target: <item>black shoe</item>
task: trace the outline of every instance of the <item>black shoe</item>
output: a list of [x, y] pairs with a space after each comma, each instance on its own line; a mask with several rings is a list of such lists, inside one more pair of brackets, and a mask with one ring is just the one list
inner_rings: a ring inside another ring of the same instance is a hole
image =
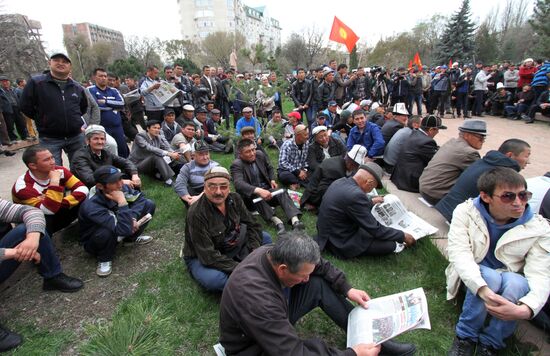
[[482, 344], [480, 344], [477, 350], [477, 355], [480, 356], [497, 356], [498, 354], [497, 350], [489, 346]]
[[464, 119], [467, 119], [472, 118], [470, 115], [464, 115]]
[[416, 349], [415, 345], [410, 343], [402, 343], [391, 340], [389, 340], [381, 344], [381, 350], [378, 356], [387, 356], [391, 355], [396, 356], [406, 356], [415, 354]]
[[535, 122], [535, 120], [533, 119], [531, 119], [524, 122], [527, 124], [531, 124]]
[[18, 334], [11, 331], [4, 327], [5, 326], [0, 325], [0, 352], [4, 352], [12, 349], [18, 346], [22, 343], [22, 337]]
[[10, 151], [6, 150], [1, 152], [0, 153], [1, 154], [5, 154], [3, 155], [10, 157], [8, 156], [12, 156], [16, 154], [17, 153]]
[[294, 223], [293, 224], [292, 226], [293, 230], [305, 230], [305, 226], [302, 221], [298, 221]]
[[276, 224], [277, 234], [278, 235], [284, 234], [286, 231], [283, 223], [278, 223], [280, 224]]
[[43, 290], [57, 290], [62, 292], [69, 293], [75, 292], [79, 290], [84, 286], [83, 282], [79, 279], [67, 276], [63, 273], [60, 274], [52, 278], [48, 279], [44, 279], [43, 286]]
[[450, 356], [473, 356], [476, 343], [470, 340], [466, 339], [461, 339], [457, 337], [456, 336], [451, 347], [447, 355]]

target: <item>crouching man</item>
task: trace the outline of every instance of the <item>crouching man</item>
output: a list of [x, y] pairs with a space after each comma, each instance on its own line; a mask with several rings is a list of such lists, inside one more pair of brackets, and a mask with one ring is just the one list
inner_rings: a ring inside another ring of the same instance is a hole
[[152, 236], [141, 235], [149, 222], [139, 223], [140, 219], [148, 214], [153, 215], [156, 207], [153, 201], [146, 199], [143, 193], [134, 190], [127, 185], [123, 184], [121, 171], [112, 166], [103, 166], [94, 171], [94, 180], [96, 181], [95, 194], [90, 194], [81, 207], [79, 215], [81, 241], [86, 251], [97, 257], [98, 263], [96, 272], [99, 277], [106, 277], [112, 273], [112, 264], [117, 244], [122, 241], [141, 245], [151, 242]]
[[271, 244], [271, 238], [267, 233], [263, 233], [260, 226], [248, 210], [239, 194], [230, 192], [230, 174], [224, 167], [213, 167], [204, 175], [204, 193], [189, 209], [186, 217], [185, 240], [182, 252], [185, 264], [194, 279], [204, 288], [213, 292], [222, 292], [229, 276], [236, 266], [252, 251], [264, 244]]
[[456, 326], [456, 337], [448, 355], [473, 355], [477, 344], [477, 355], [496, 355], [498, 350], [505, 348], [504, 340], [513, 334], [517, 320], [530, 319], [536, 315], [544, 305], [550, 292], [550, 230], [544, 218], [532, 212], [527, 204], [531, 194], [527, 189], [526, 180], [511, 168], [497, 167], [483, 174], [478, 181], [480, 195], [457, 206], [454, 212], [448, 237], [448, 251], [450, 264], [446, 270], [448, 299], [455, 298], [462, 281], [467, 289], [461, 315]]

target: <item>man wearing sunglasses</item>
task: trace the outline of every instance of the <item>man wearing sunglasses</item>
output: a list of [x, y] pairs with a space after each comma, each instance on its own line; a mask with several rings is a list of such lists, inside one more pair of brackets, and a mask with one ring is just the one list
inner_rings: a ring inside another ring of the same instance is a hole
[[497, 355], [498, 350], [505, 348], [504, 340], [513, 334], [517, 320], [530, 319], [537, 315], [545, 303], [550, 292], [550, 230], [544, 218], [532, 212], [528, 202], [532, 195], [527, 189], [526, 180], [511, 168], [498, 167], [484, 173], [478, 180], [479, 196], [458, 205], [454, 212], [448, 236], [448, 251], [450, 263], [446, 271], [447, 281], [447, 298], [451, 299], [457, 296], [462, 281], [467, 288], [462, 311], [456, 326], [456, 337], [448, 355], [473, 355], [477, 344], [477, 355]]

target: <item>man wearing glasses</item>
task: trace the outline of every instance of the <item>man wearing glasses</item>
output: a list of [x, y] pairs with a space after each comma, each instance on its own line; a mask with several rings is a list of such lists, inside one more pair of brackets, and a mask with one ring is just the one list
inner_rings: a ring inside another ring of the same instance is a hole
[[479, 150], [482, 148], [487, 132], [487, 126], [485, 121], [474, 119], [463, 121], [462, 125], [458, 128], [459, 132], [459, 136], [448, 141], [440, 148], [430, 161], [420, 177], [419, 184], [419, 190], [422, 197], [429, 203], [433, 205], [437, 204], [449, 191], [453, 186], [463, 171], [474, 162], [480, 158]]
[[504, 340], [513, 334], [517, 320], [530, 319], [537, 315], [547, 300], [550, 290], [550, 230], [544, 218], [532, 212], [527, 202], [532, 196], [523, 177], [511, 168], [497, 167], [484, 173], [478, 181], [479, 196], [458, 205], [454, 212], [448, 236], [448, 251], [450, 263], [446, 271], [447, 281], [447, 298], [451, 299], [457, 296], [462, 281], [467, 288], [462, 311], [456, 326], [456, 337], [448, 355], [473, 355], [477, 344], [477, 355], [497, 355], [498, 350], [505, 348]]
[[186, 217], [185, 240], [182, 251], [184, 261], [192, 277], [205, 289], [212, 292], [222, 292], [229, 276], [238, 264], [251, 252], [263, 244], [268, 244], [272, 242], [270, 236], [261, 230], [261, 226], [248, 211], [240, 195], [236, 193], [230, 192], [230, 173], [223, 167], [218, 166], [210, 169], [204, 176], [204, 193], [189, 209]]

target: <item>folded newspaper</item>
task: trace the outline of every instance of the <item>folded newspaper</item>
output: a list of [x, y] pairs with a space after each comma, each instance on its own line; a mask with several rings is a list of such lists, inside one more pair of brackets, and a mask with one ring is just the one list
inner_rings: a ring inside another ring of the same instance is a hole
[[160, 81], [160, 87], [157, 89], [150, 92], [164, 105], [165, 105], [174, 99], [183, 92], [174, 86], [174, 84], [164, 81]]
[[348, 316], [347, 347], [351, 347], [361, 343], [371, 343], [380, 344], [406, 331], [420, 328], [427, 329], [431, 329], [427, 301], [423, 288], [418, 288], [413, 290], [373, 299], [367, 302], [368, 308], [366, 309], [361, 306], [354, 308]]
[[436, 233], [438, 229], [419, 217], [415, 214], [407, 210], [397, 196], [390, 194], [384, 196], [384, 202], [375, 205], [371, 211], [376, 220], [385, 226], [401, 230], [410, 234], [417, 240], [423, 237]]

